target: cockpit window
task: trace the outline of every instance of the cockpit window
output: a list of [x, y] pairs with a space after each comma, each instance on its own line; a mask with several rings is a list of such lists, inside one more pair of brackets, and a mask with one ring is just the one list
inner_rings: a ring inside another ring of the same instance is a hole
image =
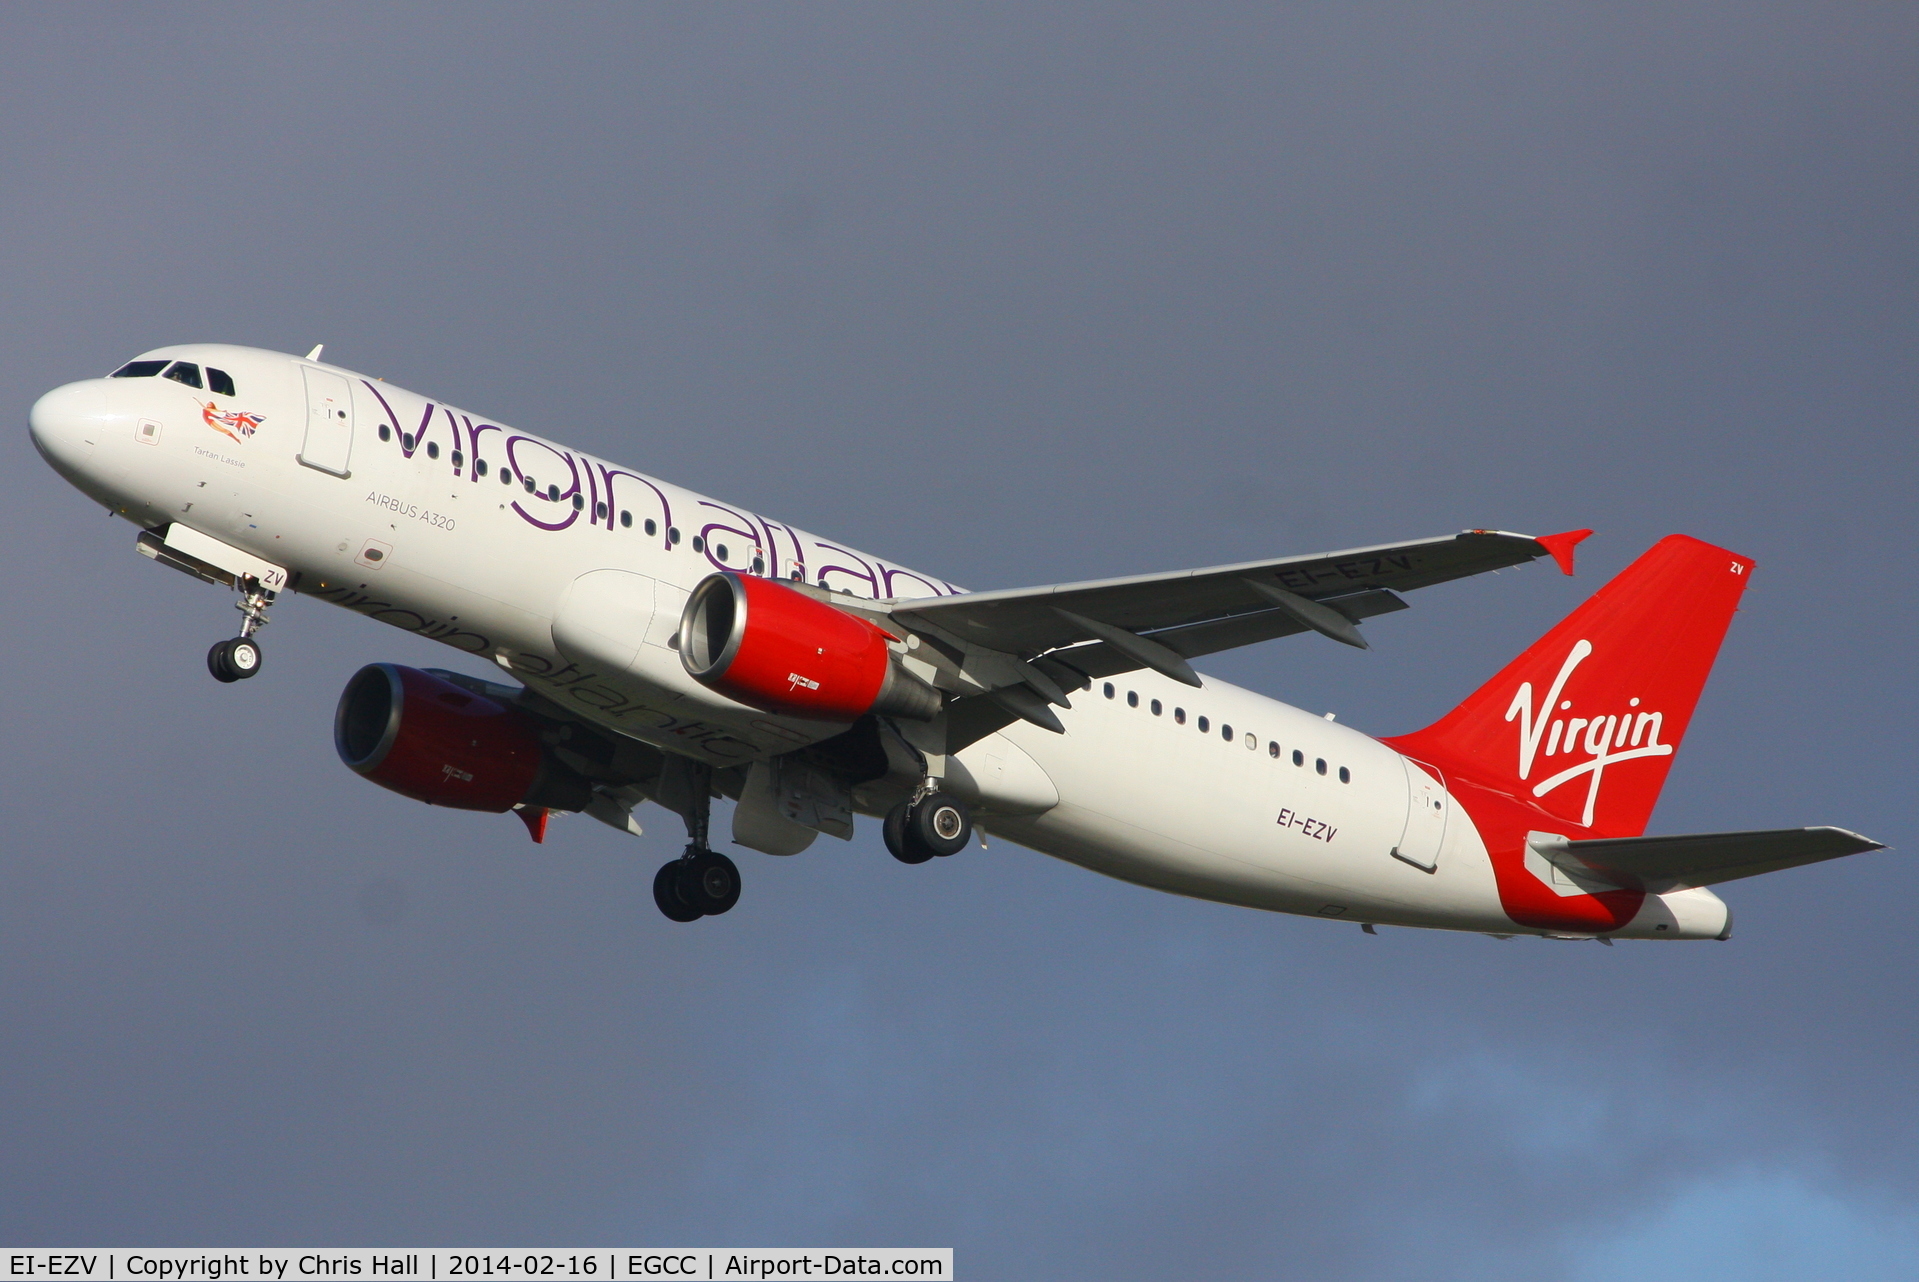
[[206, 374], [208, 389], [217, 394], [228, 396], [236, 396], [236, 390], [232, 377], [225, 371], [212, 367], [206, 367]]
[[197, 364], [179, 361], [168, 368], [163, 376], [199, 390], [203, 387], [200, 370]]
[[110, 377], [121, 378], [140, 378], [157, 376], [169, 363], [163, 360], [136, 360], [125, 365], [113, 373]]

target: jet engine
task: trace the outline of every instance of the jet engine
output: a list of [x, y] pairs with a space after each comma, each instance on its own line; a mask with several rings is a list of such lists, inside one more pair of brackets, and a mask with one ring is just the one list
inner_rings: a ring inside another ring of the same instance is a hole
[[337, 753], [348, 767], [378, 785], [429, 804], [497, 813], [521, 806], [578, 811], [592, 798], [590, 783], [551, 756], [542, 739], [539, 723], [523, 711], [461, 687], [434, 674], [394, 664], [378, 663], [362, 668], [348, 683], [337, 708], [334, 734]]
[[778, 582], [724, 571], [704, 579], [690, 595], [680, 623], [680, 656], [686, 671], [699, 682], [740, 702], [765, 711], [823, 721], [852, 722], [868, 712], [926, 721], [937, 714], [942, 704], [938, 690], [903, 670], [887, 642], [893, 638], [876, 624]]

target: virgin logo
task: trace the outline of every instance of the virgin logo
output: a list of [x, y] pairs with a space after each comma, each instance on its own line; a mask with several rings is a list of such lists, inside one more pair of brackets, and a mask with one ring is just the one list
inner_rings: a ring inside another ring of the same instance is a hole
[[[1575, 669], [1594, 652], [1591, 642], [1581, 639], [1573, 645], [1536, 715], [1531, 682], [1522, 683], [1504, 719], [1509, 722], [1519, 719], [1519, 779], [1529, 780], [1543, 741], [1545, 757], [1576, 754], [1583, 749], [1587, 759], [1540, 780], [1532, 789], [1534, 797], [1543, 797], [1576, 778], [1587, 776], [1589, 781], [1581, 826], [1591, 827], [1605, 769], [1618, 762], [1647, 757], [1671, 756], [1674, 746], [1659, 742], [1663, 713], [1630, 710], [1602, 715], [1559, 717], [1574, 710], [1573, 698], [1561, 698]], [[1637, 709], [1641, 700], [1632, 697], [1628, 709]]]

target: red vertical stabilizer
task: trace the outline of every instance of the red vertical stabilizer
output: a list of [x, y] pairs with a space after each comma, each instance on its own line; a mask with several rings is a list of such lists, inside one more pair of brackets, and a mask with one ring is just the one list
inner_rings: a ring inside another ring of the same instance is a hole
[[1424, 730], [1385, 741], [1408, 756], [1438, 766], [1488, 844], [1508, 912], [1521, 924], [1602, 931], [1624, 925], [1639, 908], [1640, 892], [1567, 895], [1544, 884], [1524, 867], [1525, 832], [1544, 831], [1579, 838], [1638, 836], [1643, 832], [1750, 574], [1751, 560], [1687, 536], [1673, 535], [1659, 542], [1454, 710]]

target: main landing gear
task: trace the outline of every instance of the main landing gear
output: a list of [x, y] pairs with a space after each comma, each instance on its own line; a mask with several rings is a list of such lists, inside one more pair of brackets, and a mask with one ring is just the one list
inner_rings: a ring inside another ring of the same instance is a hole
[[653, 891], [656, 904], [664, 916], [675, 922], [691, 922], [704, 916], [724, 914], [736, 904], [742, 891], [739, 870], [730, 858], [707, 847], [711, 803], [709, 770], [704, 767], [692, 769], [689, 762], [684, 815], [690, 840], [682, 856], [663, 865], [654, 878]]
[[223, 684], [249, 678], [259, 673], [263, 660], [261, 648], [253, 635], [268, 622], [267, 611], [276, 594], [261, 587], [257, 580], [246, 578], [241, 581], [241, 601], [235, 606], [243, 615], [243, 623], [240, 636], [216, 644], [208, 651], [207, 662], [210, 674]]
[[[684, 758], [672, 758], [659, 800], [682, 813], [690, 839], [681, 857], [661, 866], [652, 880], [656, 906], [667, 919], [682, 923], [725, 913], [737, 903], [741, 892], [741, 875], [732, 860], [708, 847], [711, 794], [710, 768]], [[914, 797], [897, 805], [885, 818], [882, 832], [888, 850], [903, 863], [918, 864], [962, 851], [973, 838], [973, 822], [965, 803], [933, 788], [930, 779]]]
[[883, 835], [886, 846], [896, 859], [909, 864], [923, 863], [935, 857], [950, 856], [965, 848], [971, 839], [973, 826], [970, 814], [963, 803], [947, 794], [935, 791], [901, 803], [892, 809], [884, 820]]
[[682, 857], [664, 864], [654, 877], [653, 890], [656, 903], [663, 915], [675, 922], [691, 922], [703, 916], [724, 914], [737, 903], [741, 889], [740, 875], [735, 864], [723, 854], [689, 845]]

